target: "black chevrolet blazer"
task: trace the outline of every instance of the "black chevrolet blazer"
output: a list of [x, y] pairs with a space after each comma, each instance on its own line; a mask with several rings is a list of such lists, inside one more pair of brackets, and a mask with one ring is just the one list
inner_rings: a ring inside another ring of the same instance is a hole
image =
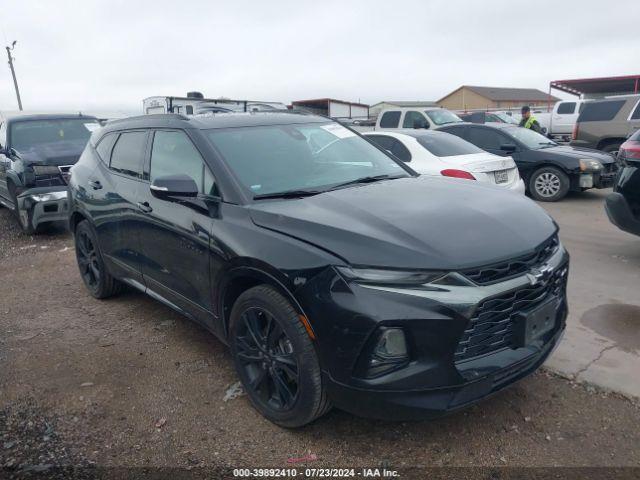
[[468, 405], [533, 372], [547, 358], [563, 332], [567, 313], [566, 290], [568, 256], [557, 235], [557, 226], [545, 212], [527, 198], [471, 181], [422, 177], [351, 130], [325, 118], [291, 113], [253, 113], [184, 117], [177, 115], [152, 115], [112, 122], [94, 134], [72, 172], [70, 184], [70, 226], [75, 236], [77, 259], [83, 280], [92, 295], [101, 299], [117, 293], [124, 284], [137, 288], [205, 326], [230, 346], [237, 371], [253, 405], [269, 420], [287, 427], [301, 426], [324, 414], [332, 405], [360, 415], [390, 419], [428, 418]]

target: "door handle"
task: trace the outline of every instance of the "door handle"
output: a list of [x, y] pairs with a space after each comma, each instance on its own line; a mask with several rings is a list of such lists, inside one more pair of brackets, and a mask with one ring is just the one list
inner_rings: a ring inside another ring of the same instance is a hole
[[88, 183], [94, 190], [97, 190], [102, 189], [102, 186], [100, 182], [96, 180], [89, 180]]
[[153, 211], [153, 209], [149, 204], [148, 202], [138, 202], [137, 205], [140, 210], [145, 213], [149, 213]]

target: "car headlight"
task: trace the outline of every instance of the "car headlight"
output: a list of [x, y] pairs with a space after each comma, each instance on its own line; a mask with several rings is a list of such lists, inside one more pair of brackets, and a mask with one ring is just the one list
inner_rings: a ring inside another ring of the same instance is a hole
[[359, 283], [393, 285], [420, 285], [432, 282], [447, 274], [441, 271], [417, 271], [395, 270], [343, 267], [336, 267], [342, 276], [349, 280], [355, 281]]
[[598, 171], [603, 169], [603, 167], [602, 163], [597, 160], [587, 159], [580, 159], [579, 162], [580, 166], [580, 170], [584, 172], [587, 171]]

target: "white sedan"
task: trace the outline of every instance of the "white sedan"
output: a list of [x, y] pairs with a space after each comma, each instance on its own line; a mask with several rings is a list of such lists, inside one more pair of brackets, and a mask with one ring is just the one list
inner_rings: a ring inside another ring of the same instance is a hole
[[366, 138], [391, 153], [400, 160], [408, 163], [410, 167], [419, 173], [426, 175], [455, 177], [487, 183], [523, 194], [525, 190], [524, 183], [512, 158], [491, 154], [460, 138], [444, 132], [419, 130], [405, 130], [399, 133], [386, 131], [380, 132], [368, 132], [362, 133]]

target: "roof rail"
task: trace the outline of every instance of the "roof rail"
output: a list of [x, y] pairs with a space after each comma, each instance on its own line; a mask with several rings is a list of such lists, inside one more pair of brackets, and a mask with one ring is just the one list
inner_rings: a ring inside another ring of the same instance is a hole
[[108, 123], [111, 125], [130, 121], [146, 119], [146, 120], [156, 118], [163, 118], [180, 120], [189, 121], [189, 117], [181, 114], [171, 113], [165, 113], [161, 114], [145, 114], [137, 116], [120, 118], [118, 119], [110, 120]]

